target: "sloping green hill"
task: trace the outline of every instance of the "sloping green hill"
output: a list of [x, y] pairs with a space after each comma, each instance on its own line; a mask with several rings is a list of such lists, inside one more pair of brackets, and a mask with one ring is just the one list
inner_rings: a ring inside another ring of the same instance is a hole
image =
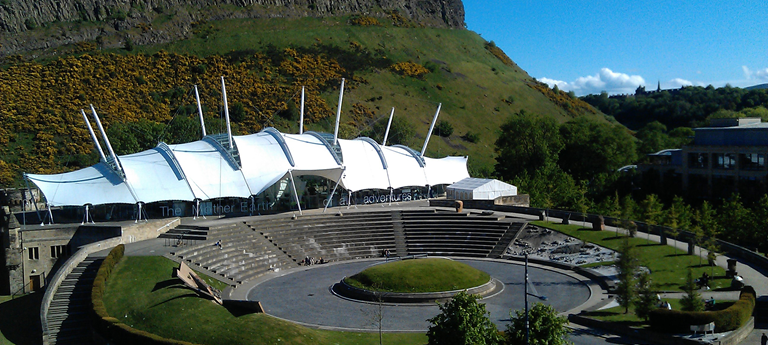
[[[0, 72], [0, 103], [11, 105], [0, 110], [6, 141], [0, 139], [0, 185], [18, 184], [21, 172], [53, 172], [75, 169], [96, 162], [77, 112], [91, 103], [102, 109], [110, 132], [115, 132], [114, 144], [135, 150], [154, 146], [158, 137], [170, 143], [195, 139], [194, 100], [188, 93], [193, 84], [200, 84], [204, 105], [212, 109], [220, 105], [219, 76], [226, 75], [230, 111], [235, 104], [240, 135], [268, 126], [289, 132], [298, 131], [297, 114], [299, 85], [311, 84], [308, 130], [331, 131], [338, 98], [339, 77], [348, 78], [343, 107], [341, 137], [354, 137], [364, 132], [375, 137], [384, 135], [374, 121], [385, 121], [392, 107], [396, 108], [395, 118], [406, 120], [414, 134], [406, 143], [419, 150], [438, 103], [443, 103], [440, 118], [453, 126], [453, 134], [447, 137], [433, 136], [427, 151], [428, 156], [469, 155], [471, 173], [492, 170], [496, 131], [507, 116], [522, 109], [563, 121], [581, 115], [603, 117], [601, 113], [562, 92], [557, 93], [536, 82], [497, 48], [473, 32], [461, 29], [426, 28], [404, 20], [375, 19], [367, 17], [334, 17], [328, 18], [272, 19], [234, 19], [198, 23], [189, 39], [153, 46], [137, 46], [126, 42], [126, 50], [99, 50], [97, 42], [83, 42], [71, 47], [79, 55], [46, 62], [13, 62]], [[19, 91], [14, 85], [24, 83], [22, 75], [39, 72], [42, 76], [25, 90]], [[45, 125], [52, 123], [61, 128], [52, 131]], [[219, 117], [215, 110], [209, 110], [206, 116]], [[186, 127], [174, 128], [180, 122]]]

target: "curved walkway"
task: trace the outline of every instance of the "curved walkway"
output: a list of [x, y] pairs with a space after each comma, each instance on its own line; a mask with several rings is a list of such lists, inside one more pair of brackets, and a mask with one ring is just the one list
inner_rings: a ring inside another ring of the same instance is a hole
[[[233, 290], [230, 298], [260, 301], [266, 312], [270, 315], [317, 328], [344, 330], [374, 330], [379, 326], [373, 321], [378, 311], [378, 304], [350, 300], [331, 294], [330, 287], [346, 276], [352, 275], [382, 260], [363, 260], [299, 268], [273, 274]], [[602, 296], [600, 288], [586, 278], [569, 272], [545, 267], [529, 265], [529, 278], [540, 294], [549, 297], [544, 303], [552, 306], [558, 311], [573, 312], [588, 304], [598, 303]], [[510, 310], [524, 309], [524, 266], [516, 262], [502, 260], [462, 259], [457, 260], [484, 271], [504, 283], [504, 290], [497, 294], [483, 299], [492, 321], [502, 329], [508, 324]], [[429, 325], [426, 320], [440, 313], [436, 304], [417, 305], [397, 304], [382, 304], [383, 318], [382, 328], [386, 331], [404, 331], [425, 332]], [[530, 305], [538, 301], [535, 297], [529, 297]]]

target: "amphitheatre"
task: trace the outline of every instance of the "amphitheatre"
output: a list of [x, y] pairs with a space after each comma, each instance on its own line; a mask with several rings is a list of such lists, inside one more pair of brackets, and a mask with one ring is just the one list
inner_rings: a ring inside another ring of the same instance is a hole
[[[512, 242], [528, 225], [528, 220], [503, 213], [477, 210], [458, 212], [451, 208], [429, 206], [428, 201], [413, 201], [390, 205], [370, 205], [348, 208], [307, 210], [300, 216], [293, 212], [263, 216], [198, 219], [184, 218], [179, 225], [157, 238], [126, 244], [125, 256], [163, 256], [178, 262], [184, 262], [197, 271], [215, 278], [229, 285], [222, 293], [224, 300], [258, 301], [266, 314], [313, 328], [347, 331], [374, 331], [377, 327], [369, 321], [371, 311], [378, 303], [349, 298], [335, 293], [331, 288], [343, 278], [380, 263], [413, 257], [447, 257], [486, 272], [501, 284], [482, 300], [500, 330], [508, 323], [509, 311], [524, 308], [524, 267], [521, 261], [499, 260]], [[600, 286], [589, 278], [571, 271], [531, 263], [529, 275], [539, 293], [548, 297], [546, 303], [560, 311], [573, 313], [600, 302], [605, 296]], [[424, 300], [416, 303], [383, 303], [382, 329], [387, 332], [425, 332], [429, 325], [427, 320], [440, 312], [434, 301]], [[61, 334], [63, 339], [70, 335], [66, 328], [72, 321], [58, 325], [51, 307], [47, 327], [51, 341]], [[96, 248], [79, 266], [92, 269], [110, 251]], [[301, 265], [306, 257], [325, 261], [309, 266]], [[384, 249], [390, 253], [389, 258], [384, 256]]]

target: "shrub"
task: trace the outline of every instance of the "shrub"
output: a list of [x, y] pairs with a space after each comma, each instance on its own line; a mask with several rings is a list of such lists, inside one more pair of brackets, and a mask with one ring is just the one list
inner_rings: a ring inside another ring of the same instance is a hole
[[745, 324], [750, 318], [754, 309], [756, 298], [756, 291], [750, 286], [746, 286], [741, 291], [739, 300], [729, 307], [723, 310], [715, 311], [710, 311], [690, 312], [673, 310], [659, 309], [655, 310], [650, 313], [650, 324], [653, 329], [665, 332], [688, 332], [690, 325], [700, 325], [715, 322], [716, 332], [723, 332], [733, 330], [738, 328]]
[[381, 26], [381, 23], [376, 18], [368, 16], [356, 16], [350, 19], [350, 23], [351, 25], [360, 26]]
[[420, 78], [431, 71], [420, 64], [408, 61], [409, 62], [402, 62], [391, 65], [390, 69], [396, 73], [407, 76], [413, 77]]
[[472, 131], [467, 131], [467, 133], [463, 136], [461, 137], [465, 140], [471, 143], [476, 143], [480, 140], [480, 136], [478, 133], [470, 132]]
[[454, 128], [448, 121], [442, 120], [437, 123], [437, 124], [435, 128], [436, 134], [443, 137], [448, 137], [453, 134]]

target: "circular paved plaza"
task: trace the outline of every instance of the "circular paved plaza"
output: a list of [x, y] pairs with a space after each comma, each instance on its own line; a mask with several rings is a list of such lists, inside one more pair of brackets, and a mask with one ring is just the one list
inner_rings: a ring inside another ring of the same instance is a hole
[[[253, 287], [247, 294], [248, 300], [260, 301], [266, 313], [276, 317], [320, 328], [359, 330], [373, 330], [378, 328], [376, 321], [380, 305], [373, 303], [353, 301], [336, 296], [330, 291], [330, 287], [346, 276], [350, 276], [370, 266], [381, 262], [381, 260], [365, 260], [314, 266], [287, 271], [282, 275], [265, 281]], [[524, 266], [520, 263], [510, 261], [490, 260], [456, 259], [485, 272], [505, 284], [502, 292], [482, 300], [493, 322], [502, 330], [508, 323], [510, 310], [524, 309]], [[561, 312], [577, 307], [587, 301], [591, 295], [589, 287], [574, 277], [545, 268], [529, 267], [529, 278], [540, 294], [547, 297], [547, 301], [541, 301], [534, 297], [529, 297], [529, 303], [542, 302]], [[381, 306], [383, 318], [381, 327], [388, 331], [426, 331], [430, 324], [426, 320], [438, 314], [440, 309], [434, 304], [420, 305], [386, 304]]]

